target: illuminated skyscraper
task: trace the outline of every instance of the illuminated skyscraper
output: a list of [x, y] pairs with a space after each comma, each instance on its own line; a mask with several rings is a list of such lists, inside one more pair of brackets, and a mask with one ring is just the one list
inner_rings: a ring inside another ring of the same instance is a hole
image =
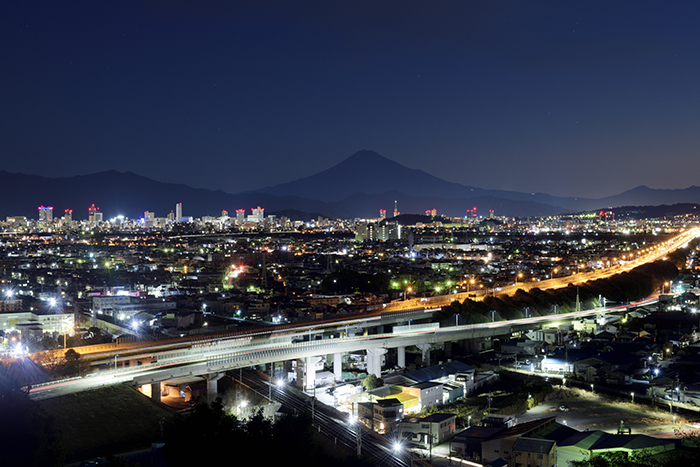
[[[88, 222], [91, 223], [97, 222], [96, 215], [99, 211], [99, 207], [96, 207], [94, 203], [89, 207], [88, 212]], [[100, 212], [100, 216], [101, 218], [101, 214]]]
[[395, 204], [394, 208], [393, 217], [397, 217], [400, 213], [398, 210], [397, 202], [395, 199]]
[[153, 227], [155, 224], [155, 213], [151, 211], [145, 211], [144, 214], [144, 225], [147, 227]]
[[264, 218], [264, 209], [259, 206], [257, 208], [253, 208], [252, 211], [251, 220], [254, 222], [263, 222]]
[[71, 209], [66, 209], [64, 210], [63, 223], [66, 225], [72, 223], [72, 214], [73, 210]]
[[175, 217], [175, 221], [178, 222], [182, 222], [182, 203], [178, 203], [176, 204]]
[[380, 209], [380, 215], [379, 217], [380, 221], [386, 219], [386, 210], [384, 209]]
[[53, 207], [41, 206], [38, 208], [39, 212], [39, 221], [42, 222], [51, 222], [53, 219]]
[[236, 222], [239, 226], [245, 223], [245, 209], [237, 209], [236, 212]]

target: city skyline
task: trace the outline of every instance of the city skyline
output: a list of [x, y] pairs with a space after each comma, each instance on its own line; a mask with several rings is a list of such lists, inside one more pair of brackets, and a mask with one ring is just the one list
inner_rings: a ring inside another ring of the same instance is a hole
[[83, 1], [59, 6], [47, 2], [5, 5], [0, 36], [7, 45], [0, 54], [4, 70], [0, 95], [6, 109], [2, 126], [3, 170], [47, 176], [72, 176], [110, 170], [129, 171], [160, 181], [237, 193], [291, 181], [329, 168], [361, 149], [375, 150], [394, 161], [450, 181], [483, 188], [600, 198], [644, 185], [654, 188], [684, 188], [695, 184], [697, 135], [698, 32], [694, 24], [697, 4], [643, 5], [633, 2], [540, 3], [536, 5], [444, 2], [438, 6], [418, 3], [377, 5], [373, 3], [331, 4], [311, 1], [294, 6], [285, 2], [181, 3], [177, 5], [150, 3], [103, 5]]

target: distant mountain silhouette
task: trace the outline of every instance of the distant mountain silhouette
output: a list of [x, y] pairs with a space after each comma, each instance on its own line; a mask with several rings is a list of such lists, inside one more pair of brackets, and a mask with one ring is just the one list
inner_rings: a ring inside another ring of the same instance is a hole
[[295, 197], [278, 197], [266, 194], [231, 194], [220, 191], [192, 188], [185, 185], [158, 182], [130, 172], [107, 171], [89, 175], [60, 178], [51, 178], [0, 171], [0, 217], [19, 215], [37, 219], [37, 207], [43, 205], [54, 206], [54, 217], [61, 217], [65, 209], [73, 209], [73, 219], [87, 219], [88, 207], [93, 203], [99, 207], [106, 219], [122, 215], [133, 219], [143, 216], [144, 211], [153, 211], [157, 217], [164, 217], [175, 208], [176, 203], [183, 202], [183, 216], [201, 217], [205, 215], [220, 216], [223, 209], [229, 210], [230, 215], [235, 216], [235, 209], [246, 209], [246, 214], [250, 214], [253, 207], [262, 206], [267, 212], [284, 210], [292, 207], [300, 211], [321, 212], [328, 217], [347, 217], [347, 212], [337, 211], [323, 202]]
[[286, 183], [261, 189], [254, 192], [283, 196], [295, 195], [325, 201], [337, 208], [341, 207], [355, 216], [376, 216], [379, 209], [393, 210], [393, 196], [399, 204], [399, 211], [418, 213], [434, 208], [448, 216], [464, 216], [467, 210], [476, 205], [479, 214], [485, 215], [492, 208], [497, 215], [516, 216], [547, 215], [600, 209], [623, 205], [645, 205], [687, 203], [700, 202], [700, 188], [692, 187], [682, 190], [655, 190], [642, 186], [614, 196], [598, 199], [553, 196], [543, 193], [526, 193], [504, 190], [489, 190], [446, 181], [420, 170], [408, 168], [372, 151], [363, 150], [356, 153], [332, 167], [310, 176]]
[[471, 194], [478, 196], [482, 190], [446, 181], [420, 170], [408, 168], [372, 151], [363, 150], [356, 153], [334, 166], [319, 173], [290, 182], [253, 191], [259, 193], [266, 193], [278, 196], [287, 196], [294, 195], [314, 199], [320, 199], [328, 201], [339, 201], [357, 193], [376, 194], [390, 192], [409, 193], [413, 196], [437, 196], [445, 198], [457, 197], [466, 198], [472, 189]]
[[301, 179], [255, 191], [233, 194], [220, 191], [192, 188], [181, 184], [163, 183], [129, 172], [110, 171], [74, 177], [52, 178], [0, 171], [0, 217], [19, 215], [37, 219], [37, 206], [53, 205], [55, 217], [60, 217], [66, 208], [73, 209], [74, 219], [86, 219], [88, 206], [94, 203], [100, 207], [106, 220], [119, 214], [135, 219], [152, 210], [157, 217], [164, 217], [175, 208], [175, 203], [182, 202], [184, 216], [219, 216], [224, 208], [233, 216], [236, 209], [246, 209], [247, 214], [256, 206], [264, 207], [267, 213], [286, 213], [294, 220], [316, 219], [320, 216], [331, 218], [377, 218], [381, 209], [385, 209], [390, 217], [396, 200], [401, 213], [420, 214], [434, 207], [441, 216], [466, 216], [467, 210], [476, 207], [478, 215], [485, 216], [493, 209], [496, 216], [534, 216], [603, 209], [618, 206], [637, 206], [672, 205], [680, 203], [700, 203], [700, 187], [694, 186], [685, 189], [659, 190], [641, 186], [614, 196], [598, 199], [553, 196], [543, 193], [525, 193], [503, 190], [488, 190], [446, 181], [420, 170], [408, 168], [372, 151], [363, 150], [356, 153], [333, 167]]
[[603, 198], [597, 200], [602, 207], [625, 206], [641, 206], [670, 205], [682, 203], [700, 203], [700, 187], [696, 186], [692, 186], [684, 189], [654, 189], [644, 186], [640, 186], [635, 188], [614, 196]]

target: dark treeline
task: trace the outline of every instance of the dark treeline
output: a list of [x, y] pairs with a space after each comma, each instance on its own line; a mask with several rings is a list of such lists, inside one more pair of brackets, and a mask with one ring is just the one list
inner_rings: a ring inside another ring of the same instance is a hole
[[686, 256], [676, 255], [665, 260], [642, 265], [629, 272], [622, 273], [609, 278], [586, 282], [577, 286], [571, 285], [558, 289], [542, 290], [536, 287], [527, 292], [521, 289], [511, 296], [487, 296], [481, 302], [468, 299], [461, 303], [456, 301], [438, 312], [441, 320], [454, 320], [454, 314], [461, 315], [460, 323], [472, 324], [491, 321], [490, 310], [496, 310], [496, 320], [520, 319], [529, 316], [537, 316], [574, 311], [576, 307], [577, 295], [582, 310], [590, 309], [602, 305], [602, 298], [613, 304], [621, 304], [641, 300], [659, 291], [667, 281], [675, 279], [679, 275], [678, 259], [682, 265]]
[[311, 467], [332, 465], [340, 467], [347, 466], [364, 466], [369, 464], [355, 457], [330, 456], [317, 444], [311, 422], [311, 418], [305, 415], [286, 415], [275, 423], [263, 417], [260, 411], [248, 420], [243, 420], [225, 411], [219, 400], [210, 404], [198, 404], [188, 416], [179, 418], [165, 429], [165, 457], [169, 466], [219, 465], [225, 462], [258, 465], [290, 465], [295, 462]]

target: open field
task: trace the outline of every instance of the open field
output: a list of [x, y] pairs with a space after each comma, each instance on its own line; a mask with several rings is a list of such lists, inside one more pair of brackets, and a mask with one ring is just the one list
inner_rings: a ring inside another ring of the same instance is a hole
[[54, 418], [66, 451], [66, 461], [68, 462], [148, 447], [150, 443], [160, 441], [160, 432], [161, 420], [165, 423], [174, 416], [174, 412], [163, 405], [155, 403], [133, 389], [123, 385], [117, 385], [96, 390], [83, 392], [46, 400], [40, 402], [42, 408]]
[[[688, 433], [698, 432], [700, 428], [693, 425], [691, 420], [680, 414], [671, 414], [667, 407], [653, 408], [643, 404], [633, 403], [629, 400], [624, 401], [606, 396], [575, 388], [571, 388], [555, 392], [551, 400], [539, 405], [518, 417], [519, 421], [525, 421], [540, 417], [553, 415], [557, 416], [557, 421], [582, 431], [589, 430], [600, 430], [616, 434], [622, 420], [626, 427], [631, 428], [632, 433], [643, 434], [664, 437], [675, 437], [679, 432]], [[568, 406], [569, 411], [563, 412], [557, 409], [562, 405]]]

